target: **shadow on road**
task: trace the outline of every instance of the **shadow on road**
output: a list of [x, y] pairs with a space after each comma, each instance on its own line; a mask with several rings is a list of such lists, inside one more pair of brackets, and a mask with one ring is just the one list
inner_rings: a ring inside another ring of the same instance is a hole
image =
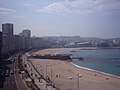
[[4, 86], [5, 78], [9, 76], [9, 72], [7, 72], [7, 69], [9, 71], [10, 69], [11, 68], [6, 65], [11, 64], [11, 62], [6, 60], [0, 60], [0, 88], [3, 88]]

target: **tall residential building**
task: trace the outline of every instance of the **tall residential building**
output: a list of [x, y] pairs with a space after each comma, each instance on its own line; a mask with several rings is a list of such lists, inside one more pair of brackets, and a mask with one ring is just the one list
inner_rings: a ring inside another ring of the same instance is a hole
[[31, 31], [27, 29], [25, 30], [23, 30], [22, 33], [19, 34], [19, 36], [21, 36], [25, 37], [25, 49], [28, 50], [31, 48]]
[[2, 53], [3, 57], [6, 56], [4, 57], [8, 56], [14, 52], [15, 48], [13, 47], [15, 47], [14, 40], [13, 29], [13, 27], [14, 29], [13, 24], [9, 23], [4, 23], [6, 24], [2, 24]]
[[31, 37], [31, 31], [27, 29], [25, 30], [23, 30], [22, 33], [18, 34], [21, 36], [23, 36], [29, 38]]
[[9, 35], [9, 36], [13, 35], [13, 24], [9, 23], [4, 23], [6, 24], [2, 24], [2, 33], [5, 35]]
[[2, 32], [0, 32], [0, 60], [2, 56]]

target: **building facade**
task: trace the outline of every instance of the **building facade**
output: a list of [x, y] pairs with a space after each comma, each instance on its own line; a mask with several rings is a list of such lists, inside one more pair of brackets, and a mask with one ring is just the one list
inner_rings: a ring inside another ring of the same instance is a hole
[[31, 47], [31, 31], [27, 29], [22, 31], [23, 32], [18, 35], [14, 35], [14, 25], [10, 23], [4, 23], [6, 24], [2, 24], [2, 32], [0, 32], [0, 53], [1, 55], [0, 56], [4, 58], [6, 58], [17, 52], [24, 51], [26, 51], [30, 49]]
[[0, 32], [0, 60], [2, 57], [2, 32]]
[[6, 35], [10, 35], [9, 36], [13, 35], [14, 31], [13, 33], [14, 26], [13, 28], [13, 24], [9, 23], [4, 23], [6, 24], [2, 24], [2, 33]]
[[44, 42], [42, 38], [38, 37], [32, 37], [31, 39], [31, 43], [32, 49], [40, 49], [44, 48], [45, 44], [44, 46]]
[[2, 40], [2, 49], [1, 47], [2, 56], [6, 58], [13, 54], [13, 53], [18, 52], [21, 50], [24, 50], [25, 48], [25, 37], [22, 37], [18, 35], [14, 35], [13, 31], [14, 33], [13, 27], [14, 29], [13, 24], [9, 23], [4, 23], [6, 24], [2, 24], [2, 33], [3, 31]]
[[28, 50], [31, 48], [31, 31], [27, 29], [25, 30], [23, 30], [22, 33], [19, 34], [19, 36], [24, 37], [25, 41], [25, 49]]

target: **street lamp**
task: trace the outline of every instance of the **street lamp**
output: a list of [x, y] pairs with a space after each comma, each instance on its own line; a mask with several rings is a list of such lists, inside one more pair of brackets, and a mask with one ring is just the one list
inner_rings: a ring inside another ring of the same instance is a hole
[[40, 73], [42, 76], [42, 66], [38, 66], [40, 67]]
[[[51, 66], [50, 64], [46, 64], [46, 90], [47, 90], [47, 68], [48, 66]], [[51, 76], [51, 77], [53, 77]], [[52, 75], [52, 74], [51, 75]], [[51, 89], [52, 90], [52, 89]]]
[[52, 79], [52, 75], [53, 73], [51, 68], [51, 90], [52, 90], [53, 81]]
[[47, 63], [46, 65], [46, 90], [47, 90]]
[[79, 90], [79, 78], [83, 76], [81, 74], [77, 74], [77, 90]]

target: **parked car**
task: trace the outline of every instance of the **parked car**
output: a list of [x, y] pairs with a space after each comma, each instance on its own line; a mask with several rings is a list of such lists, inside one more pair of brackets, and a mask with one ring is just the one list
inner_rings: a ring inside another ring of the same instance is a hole
[[9, 72], [12, 74], [14, 74], [14, 71], [12, 70]]
[[9, 76], [10, 70], [6, 70], [6, 74], [4, 75]]
[[16, 60], [13, 58], [12, 57], [11, 62], [14, 62]]
[[21, 71], [20, 69], [19, 74], [24, 74], [25, 72], [26, 71]]

